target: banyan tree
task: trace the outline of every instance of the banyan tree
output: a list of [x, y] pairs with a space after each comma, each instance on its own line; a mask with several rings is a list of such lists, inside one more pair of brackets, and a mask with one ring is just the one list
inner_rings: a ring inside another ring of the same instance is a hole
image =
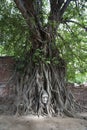
[[[15, 81], [16, 91], [17, 97], [16, 104], [17, 110], [16, 108], [17, 113], [27, 114], [32, 113], [32, 114], [45, 115], [53, 116], [62, 115], [66, 115], [72, 117], [76, 116], [75, 112], [76, 112], [77, 107], [79, 107], [70, 91], [68, 91], [66, 85], [67, 61], [64, 55], [66, 55], [66, 48], [70, 48], [72, 49], [68, 52], [72, 51], [73, 48], [69, 47], [73, 45], [71, 40], [69, 45], [66, 41], [66, 37], [69, 38], [69, 34], [67, 37], [67, 35], [63, 33], [65, 25], [67, 27], [66, 31], [69, 31], [70, 27], [68, 26], [72, 26], [72, 24], [76, 24], [79, 28], [81, 28], [86, 31], [86, 27], [85, 26], [80, 24], [79, 21], [75, 21], [74, 18], [76, 11], [79, 18], [80, 16], [79, 11], [81, 10], [82, 4], [86, 2], [85, 1], [75, 0], [14, 0], [14, 3], [15, 1], [17, 7], [23, 16], [27, 24], [27, 28], [29, 31], [28, 40], [29, 48], [26, 47], [24, 54], [24, 65], [22, 70], [21, 73], [17, 73], [17, 77]], [[71, 10], [75, 12], [70, 16], [69, 14]], [[74, 36], [73, 31], [71, 30], [72, 35]], [[72, 23], [68, 25], [68, 22]], [[73, 41], [75, 40], [72, 37]]]

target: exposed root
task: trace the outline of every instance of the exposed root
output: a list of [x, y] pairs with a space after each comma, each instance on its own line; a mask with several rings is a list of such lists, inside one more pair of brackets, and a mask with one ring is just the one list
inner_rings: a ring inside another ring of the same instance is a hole
[[[66, 89], [65, 84], [64, 77], [65, 79], [65, 69], [62, 67], [55, 67], [50, 65], [46, 65], [42, 64], [40, 68], [38, 67], [32, 67], [32, 69], [28, 68], [25, 72], [23, 76], [20, 77], [22, 78], [17, 77], [17, 83], [16, 90], [17, 98], [15, 99], [16, 113], [17, 114], [23, 115], [24, 114], [35, 114], [39, 116], [40, 115], [45, 116], [43, 115], [54, 116], [61, 116], [77, 117], [81, 117], [77, 115], [76, 114], [76, 109], [78, 106], [75, 101], [74, 98], [70, 92]], [[49, 93], [48, 94], [48, 102], [46, 103], [42, 103], [42, 96], [41, 96], [43, 92]]]

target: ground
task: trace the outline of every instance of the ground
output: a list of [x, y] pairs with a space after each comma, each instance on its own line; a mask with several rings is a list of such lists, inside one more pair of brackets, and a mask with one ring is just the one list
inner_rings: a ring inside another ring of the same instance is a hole
[[87, 120], [78, 119], [70, 118], [64, 117], [66, 118], [58, 117], [54, 117], [50, 118], [46, 117], [42, 118], [44, 117], [30, 116], [24, 116], [20, 117], [12, 116], [0, 116], [0, 130], [87, 130]]

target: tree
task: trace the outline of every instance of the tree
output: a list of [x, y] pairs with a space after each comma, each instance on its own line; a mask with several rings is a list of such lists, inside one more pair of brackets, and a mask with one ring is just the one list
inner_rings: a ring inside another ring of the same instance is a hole
[[[61, 38], [65, 47], [67, 43], [65, 42], [63, 37], [60, 34], [58, 30], [60, 27], [59, 28], [60, 23], [66, 23], [66, 27], [67, 25], [68, 27], [67, 22], [72, 22], [77, 24], [86, 30], [87, 30], [86, 26], [81, 24], [76, 21], [70, 20], [66, 17], [64, 17], [64, 13], [65, 13], [67, 8], [69, 7], [69, 9], [73, 6], [74, 8], [74, 5], [76, 9], [74, 13], [78, 13], [82, 5], [77, 1], [72, 2], [74, 1], [68, 0], [67, 1], [61, 0], [53, 0], [47, 1], [39, 0], [33, 1], [35, 0], [14, 0], [18, 8], [21, 12], [24, 17], [25, 18], [29, 28], [29, 40], [31, 45], [30, 49], [31, 50], [26, 52], [25, 57], [25, 65], [24, 74], [21, 76], [19, 76], [18, 84], [17, 85], [19, 89], [18, 91], [19, 95], [21, 95], [23, 99], [20, 99], [19, 102], [22, 100], [24, 107], [24, 112], [32, 112], [40, 114], [46, 114], [50, 115], [63, 114], [70, 116], [75, 116], [73, 113], [75, 109], [76, 105], [74, 101], [74, 99], [71, 93], [66, 89], [65, 84], [66, 67], [66, 63], [64, 59], [61, 55], [60, 49], [59, 49], [57, 44], [59, 43], [57, 36]], [[49, 98], [47, 104], [41, 102], [41, 100], [43, 92], [47, 93]], [[49, 6], [49, 10], [47, 14], [46, 13], [45, 8], [46, 10], [46, 6]], [[86, 1], [84, 1], [80, 3], [82, 4]], [[79, 3], [79, 8], [77, 7], [78, 5]], [[74, 39], [75, 41], [78, 39]], [[73, 35], [73, 30], [72, 33]]]
[[[74, 60], [75, 61], [80, 60], [80, 56], [79, 53], [75, 53], [82, 47], [83, 41], [82, 39], [85, 34], [85, 31], [87, 31], [85, 20], [85, 16], [84, 18], [82, 15], [85, 10], [86, 4], [87, 3], [83, 0], [84, 1], [58, 0], [49, 0], [51, 1], [45, 0], [14, 0], [18, 8], [22, 14], [25, 19], [28, 26], [25, 28], [24, 26], [20, 26], [21, 23], [18, 25], [26, 30], [30, 30], [29, 31], [26, 36], [27, 36], [27, 42], [25, 39], [25, 45], [23, 44], [21, 60], [22, 62], [18, 65], [22, 64], [22, 72], [16, 76], [15, 83], [16, 81], [16, 88], [17, 96], [18, 96], [16, 105], [17, 107], [17, 112], [19, 112], [20, 114], [21, 108], [23, 113], [27, 113], [31, 112], [36, 113], [40, 115], [44, 114], [53, 115], [64, 114], [70, 116], [75, 116], [75, 110], [77, 107], [77, 105], [71, 93], [67, 90], [66, 85], [66, 73], [67, 63], [71, 62], [72, 55]], [[47, 94], [48, 95], [48, 99], [47, 104], [42, 102], [42, 98], [43, 94]], [[83, 49], [85, 53], [85, 49], [86, 45], [84, 44], [84, 48]], [[14, 45], [17, 46], [16, 42]], [[19, 49], [21, 48], [16, 47]], [[86, 55], [86, 53], [83, 54]], [[16, 38], [16, 33], [15, 36]], [[73, 43], [72, 41], [73, 38]], [[79, 43], [80, 45], [77, 44]]]

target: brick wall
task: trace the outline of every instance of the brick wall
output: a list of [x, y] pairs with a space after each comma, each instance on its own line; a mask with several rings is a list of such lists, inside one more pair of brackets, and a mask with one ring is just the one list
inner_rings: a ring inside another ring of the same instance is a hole
[[6, 84], [13, 74], [14, 70], [15, 61], [14, 61], [13, 57], [6, 56], [4, 57], [0, 57], [0, 97], [4, 97], [4, 96], [8, 95], [9, 91], [8, 89], [10, 88], [6, 85]]
[[75, 97], [77, 102], [81, 105], [86, 106], [87, 106], [87, 87], [80, 87], [76, 88], [74, 87], [72, 88], [71, 89], [71, 90]]
[[11, 78], [14, 73], [15, 59], [14, 61], [13, 57], [6, 56], [4, 57], [0, 57], [0, 114], [12, 114], [13, 103], [14, 101], [13, 100], [14, 98], [13, 87], [11, 83], [9, 85], [8, 82], [10, 78], [11, 80]]
[[14, 67], [14, 63], [15, 63], [13, 58], [11, 57], [6, 56], [4, 57], [0, 57], [0, 83], [4, 82], [8, 82], [7, 81], [10, 77], [12, 74], [14, 70], [13, 71]]
[[82, 85], [75, 86], [75, 84], [69, 84], [67, 85], [68, 89], [70, 89], [74, 96], [76, 100], [80, 105], [87, 106], [87, 82], [86, 84], [82, 84]]

